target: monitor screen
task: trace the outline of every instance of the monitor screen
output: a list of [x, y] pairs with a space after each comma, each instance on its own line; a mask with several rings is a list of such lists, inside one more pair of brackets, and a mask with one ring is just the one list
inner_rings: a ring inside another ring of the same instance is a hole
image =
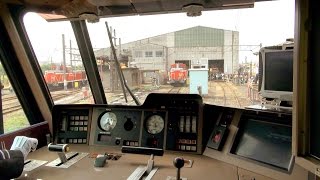
[[284, 50], [282, 51], [274, 51], [266, 52], [265, 55], [265, 59], [264, 88], [265, 90], [276, 91], [281, 91], [292, 92], [293, 88], [293, 51], [291, 50]]
[[233, 153], [238, 155], [280, 168], [284, 170], [289, 171], [292, 162], [291, 145], [291, 126], [267, 122], [258, 120], [254, 118], [249, 118], [247, 119], [243, 119], [243, 123], [241, 129], [237, 135], [238, 142], [233, 145], [236, 147], [233, 147], [234, 151]]

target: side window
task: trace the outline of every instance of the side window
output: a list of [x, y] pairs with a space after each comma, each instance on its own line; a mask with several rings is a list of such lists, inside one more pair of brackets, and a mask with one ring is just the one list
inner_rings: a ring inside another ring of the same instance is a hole
[[13, 89], [6, 73], [3, 68], [2, 64], [0, 62], [0, 75], [1, 95], [2, 111], [0, 111], [0, 114], [2, 121], [0, 119], [0, 134], [6, 133], [20, 129], [24, 128], [25, 127], [30, 126], [30, 124], [27, 118], [17, 97]]
[[52, 98], [55, 104], [65, 104], [94, 103], [87, 77], [73, 32], [70, 22], [48, 22], [39, 15], [35, 13], [27, 13], [24, 17], [24, 21], [25, 27], [43, 74], [46, 83], [50, 92]]

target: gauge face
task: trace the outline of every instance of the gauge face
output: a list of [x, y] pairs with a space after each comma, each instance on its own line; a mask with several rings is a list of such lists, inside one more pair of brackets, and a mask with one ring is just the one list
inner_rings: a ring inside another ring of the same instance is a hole
[[114, 113], [110, 112], [106, 112], [100, 117], [99, 122], [100, 128], [105, 131], [110, 131], [116, 126], [117, 120], [116, 115]]
[[157, 115], [153, 115], [151, 116], [146, 120], [145, 125], [148, 133], [149, 132], [151, 134], [157, 134], [161, 132], [164, 128], [164, 120], [161, 116]]

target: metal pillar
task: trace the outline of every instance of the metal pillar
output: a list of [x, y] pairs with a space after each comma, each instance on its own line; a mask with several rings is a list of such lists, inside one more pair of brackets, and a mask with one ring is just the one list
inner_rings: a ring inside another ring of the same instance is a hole
[[71, 21], [71, 23], [77, 42], [79, 49], [83, 62], [87, 75], [88, 79], [94, 99], [96, 104], [107, 104], [107, 102], [102, 83], [100, 75], [98, 69], [95, 57], [90, 39], [87, 28], [86, 24], [87, 23], [83, 20], [79, 21]]

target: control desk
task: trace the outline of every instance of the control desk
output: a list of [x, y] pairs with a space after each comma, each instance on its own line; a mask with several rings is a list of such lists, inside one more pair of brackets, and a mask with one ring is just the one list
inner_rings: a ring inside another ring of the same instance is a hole
[[[307, 171], [294, 164], [294, 158], [291, 154], [291, 113], [285, 112], [267, 112], [263, 110], [247, 109], [237, 109], [204, 104], [200, 95], [187, 94], [150, 94], [142, 106], [105, 105], [56, 105], [53, 109], [53, 142], [48, 146], [53, 148], [43, 147], [29, 154], [25, 167], [27, 168], [19, 179], [129, 179], [175, 179], [179, 177], [187, 179], [212, 179], [241, 180], [252, 179], [258, 180], [283, 179], [307, 179]], [[68, 152], [58, 148], [67, 146], [71, 149]], [[178, 164], [182, 158], [183, 164]]]
[[[70, 180], [89, 179], [115, 179], [113, 180], [122, 179], [126, 179], [141, 165], [146, 166], [149, 158], [147, 155], [129, 154], [122, 154], [120, 148], [112, 147], [102, 147], [82, 145], [70, 145], [71, 151], [82, 152], [87, 152], [89, 154], [68, 168], [55, 168], [44, 165], [29, 172], [24, 172], [20, 179], [42, 179], [47, 180], [66, 179]], [[175, 177], [177, 171], [173, 164], [174, 157], [182, 157], [186, 160], [193, 160], [193, 164], [192, 167], [187, 167], [187, 163], [181, 170], [181, 177], [184, 177], [188, 179], [212, 179], [209, 177], [215, 177], [218, 179], [237, 179], [237, 168], [227, 163], [213, 159], [201, 155], [174, 153], [176, 152], [165, 152], [164, 156], [155, 156], [154, 161], [154, 167], [158, 169], [152, 179], [165, 179], [169, 176]], [[30, 159], [41, 159], [49, 162], [54, 160], [58, 157], [56, 153], [48, 152], [47, 148], [42, 148], [30, 154]], [[107, 153], [121, 156], [118, 160], [112, 159], [108, 160], [104, 167], [95, 167], [94, 164], [95, 158], [90, 157], [97, 153], [102, 154]]]

